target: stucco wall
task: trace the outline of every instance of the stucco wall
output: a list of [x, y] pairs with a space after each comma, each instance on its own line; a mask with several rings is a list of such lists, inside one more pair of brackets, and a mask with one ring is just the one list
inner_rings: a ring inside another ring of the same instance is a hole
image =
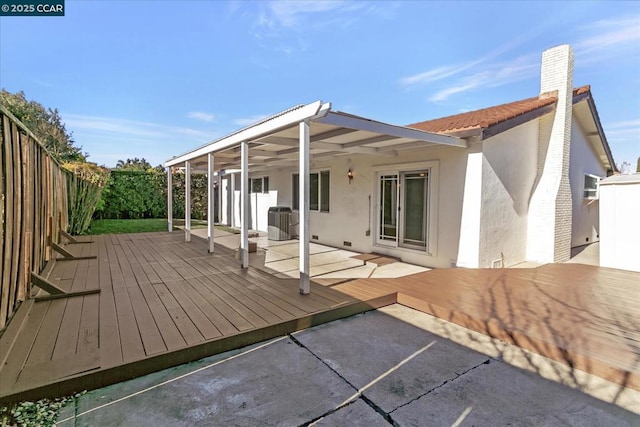
[[[312, 211], [310, 215], [310, 234], [319, 237], [316, 242], [360, 252], [377, 252], [398, 257], [407, 262], [433, 267], [449, 267], [456, 261], [458, 254], [462, 205], [467, 154], [467, 149], [438, 146], [403, 152], [396, 156], [347, 155], [323, 160], [312, 160], [311, 171], [329, 170], [331, 186], [330, 213]], [[438, 198], [430, 213], [435, 216], [435, 225], [429, 232], [435, 233], [432, 257], [421, 251], [402, 248], [391, 248], [375, 244], [376, 229], [377, 197], [376, 171], [388, 165], [392, 170], [397, 164], [437, 162], [438, 176], [430, 179], [438, 181]], [[250, 177], [269, 176], [270, 189], [277, 191], [277, 204], [287, 206], [292, 205], [292, 174], [297, 173], [297, 168], [275, 168], [271, 171], [251, 174]], [[266, 223], [267, 205], [255, 215], [264, 215], [264, 220], [258, 219], [259, 224]], [[349, 169], [353, 170], [354, 178], [350, 184], [346, 174]], [[344, 241], [351, 242], [350, 247], [344, 245]], [[298, 216], [294, 211], [294, 223]]]
[[458, 253], [456, 265], [460, 267], [475, 268], [479, 267], [480, 251], [480, 237], [481, 221], [482, 199], [482, 174], [483, 162], [482, 145], [479, 143], [472, 146], [467, 155], [463, 196]]
[[572, 230], [571, 247], [579, 246], [594, 242], [599, 240], [599, 210], [600, 202], [596, 200], [584, 200], [584, 174], [592, 174], [602, 178], [606, 177], [606, 171], [597, 156], [593, 148], [586, 138], [584, 131], [574, 115], [570, 153], [569, 177], [572, 196]]
[[505, 267], [526, 261], [528, 216], [529, 203], [537, 173], [538, 139], [538, 121], [534, 120], [487, 139], [483, 142], [482, 185], [481, 210], [479, 267], [491, 267], [493, 261], [501, 261]]

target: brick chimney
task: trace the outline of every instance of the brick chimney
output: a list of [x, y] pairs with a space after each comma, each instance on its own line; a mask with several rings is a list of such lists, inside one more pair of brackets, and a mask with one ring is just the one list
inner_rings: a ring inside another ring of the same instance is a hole
[[541, 98], [556, 94], [557, 98], [555, 111], [539, 118], [538, 150], [538, 177], [529, 206], [528, 217], [527, 260], [544, 263], [555, 262], [564, 262], [570, 258], [572, 221], [572, 201], [569, 177], [569, 163], [572, 120], [573, 68], [574, 56], [572, 48], [568, 45], [562, 45], [544, 51], [542, 55], [541, 76]]

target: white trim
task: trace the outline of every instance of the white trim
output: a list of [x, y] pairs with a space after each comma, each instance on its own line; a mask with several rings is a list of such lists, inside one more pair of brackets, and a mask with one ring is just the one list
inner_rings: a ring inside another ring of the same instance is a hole
[[361, 130], [369, 132], [382, 134], [402, 138], [412, 139], [439, 144], [467, 148], [467, 142], [463, 139], [447, 135], [438, 134], [400, 126], [392, 125], [342, 113], [336, 112], [329, 112], [326, 116], [316, 120], [318, 122], [346, 128]]
[[207, 154], [211, 152], [217, 152], [245, 142], [259, 138], [296, 125], [302, 121], [320, 117], [327, 113], [331, 107], [331, 103], [322, 103], [322, 101], [316, 101], [276, 116], [269, 120], [263, 121], [228, 136], [212, 142], [204, 146], [181, 155], [165, 162], [165, 166], [172, 166]]
[[214, 208], [215, 204], [214, 177], [214, 157], [213, 153], [209, 153], [207, 157], [208, 163], [208, 171], [207, 175], [208, 187], [208, 207], [207, 218], [208, 240], [208, 253], [214, 253]]
[[167, 212], [168, 232], [173, 232], [173, 198], [172, 191], [173, 187], [172, 178], [172, 168], [168, 166], [167, 171]]
[[304, 295], [310, 293], [310, 210], [310, 193], [309, 189], [310, 179], [310, 125], [308, 120], [299, 122], [299, 137], [300, 141], [299, 160], [299, 251], [300, 293]]
[[249, 149], [247, 141], [243, 141], [241, 144], [241, 231], [240, 252], [241, 268], [248, 268], [249, 264], [248, 237], [248, 232], [249, 218], [248, 211], [249, 207], [248, 192], [248, 153]]
[[185, 242], [191, 242], [191, 164], [189, 161], [185, 161], [185, 215], [184, 213], [185, 221], [184, 229], [185, 233]]
[[[599, 187], [601, 179], [599, 176], [592, 174], [584, 173], [583, 180], [583, 198], [586, 200], [599, 200]], [[595, 188], [591, 187], [587, 188], [585, 184], [586, 184], [586, 179], [587, 177], [595, 179]], [[587, 195], [587, 191], [592, 191], [596, 193], [593, 196]]]

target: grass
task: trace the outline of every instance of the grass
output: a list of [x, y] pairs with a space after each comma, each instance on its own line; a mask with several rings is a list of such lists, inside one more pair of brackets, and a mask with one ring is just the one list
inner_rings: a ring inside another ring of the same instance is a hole
[[[92, 220], [90, 227], [87, 234], [93, 235], [104, 234], [116, 234], [129, 233], [150, 232], [167, 231], [167, 220], [162, 217], [157, 219], [114, 219]], [[192, 229], [206, 227], [206, 221], [191, 219]], [[174, 220], [174, 227], [180, 227], [184, 225], [184, 220]]]

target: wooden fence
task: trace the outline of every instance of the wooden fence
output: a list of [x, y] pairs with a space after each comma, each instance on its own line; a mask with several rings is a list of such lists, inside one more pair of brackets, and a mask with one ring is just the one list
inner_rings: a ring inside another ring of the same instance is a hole
[[31, 132], [0, 104], [0, 187], [1, 191], [0, 210], [0, 269], [1, 289], [0, 312], [0, 330], [4, 327], [7, 321], [22, 301], [30, 296], [30, 271], [40, 272], [52, 255], [52, 242], [58, 243], [61, 229], [66, 230], [68, 222], [67, 172], [63, 170]]

